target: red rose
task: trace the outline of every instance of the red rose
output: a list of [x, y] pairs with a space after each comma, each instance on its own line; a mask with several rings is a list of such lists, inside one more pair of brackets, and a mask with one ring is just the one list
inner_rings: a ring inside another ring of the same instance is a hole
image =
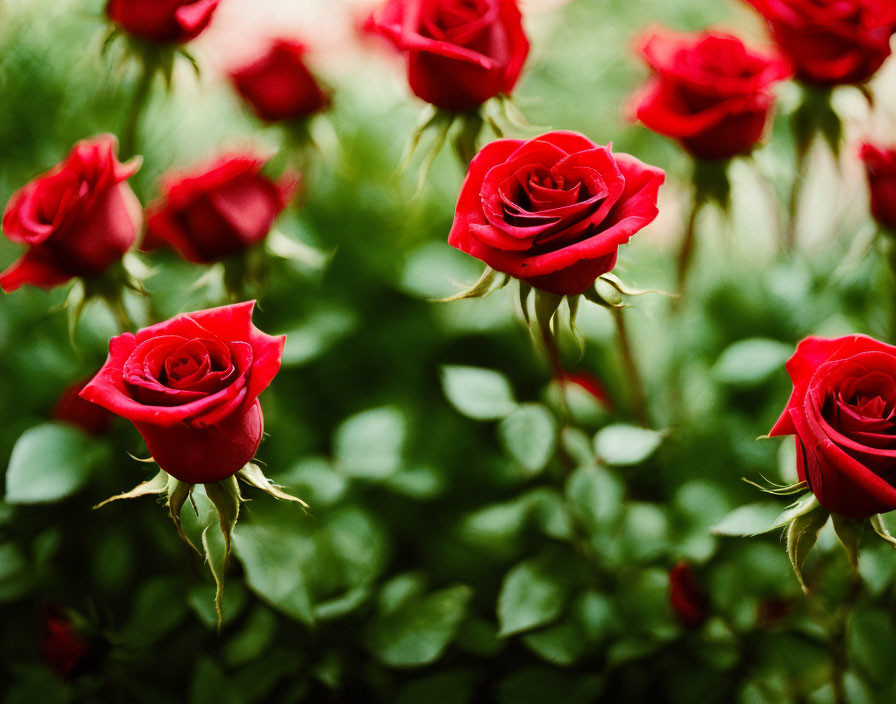
[[48, 667], [52, 670], [62, 679], [68, 679], [77, 673], [79, 667], [91, 653], [91, 645], [76, 629], [70, 617], [63, 608], [53, 604], [48, 604], [45, 608], [42, 627], [41, 642], [41, 654]]
[[111, 428], [114, 415], [104, 408], [80, 397], [80, 392], [86, 384], [88, 380], [82, 380], [67, 387], [58, 400], [53, 412], [54, 419], [74, 425], [93, 435], [101, 435], [107, 433]]
[[330, 104], [329, 96], [320, 86], [305, 64], [303, 56], [306, 52], [304, 45], [295, 41], [277, 40], [269, 47], [266, 52], [254, 61], [231, 74], [236, 89], [261, 119], [271, 122], [300, 119], [325, 109]]
[[273, 337], [256, 330], [251, 320], [254, 301], [181, 315], [132, 334], [128, 333], [112, 338], [108, 360], [80, 395], [135, 423], [154, 459], [164, 471], [187, 483], [215, 482], [233, 475], [252, 459], [262, 437], [263, 419], [258, 397], [279, 371], [285, 336]]
[[706, 621], [709, 603], [706, 594], [697, 582], [689, 565], [685, 562], [679, 562], [669, 571], [669, 600], [674, 612], [683, 625], [689, 628], [697, 628]]
[[746, 0], [760, 12], [770, 25], [774, 38], [793, 65], [798, 78], [806, 82], [825, 85], [861, 83], [872, 76], [890, 54], [890, 37], [896, 30], [896, 5], [890, 0]]
[[806, 338], [798, 346], [795, 354], [785, 365], [795, 387], [785, 410], [768, 435], [777, 436], [792, 434], [796, 436], [798, 474], [828, 511], [852, 518], [860, 518], [896, 509], [896, 429], [896, 348], [862, 335], [834, 339]]
[[367, 24], [368, 31], [390, 40], [398, 50], [407, 52], [408, 77], [411, 90], [421, 99], [445, 110], [472, 110], [496, 95], [511, 93], [530, 49], [516, 0], [386, 0], [373, 14]]
[[652, 33], [641, 44], [640, 51], [655, 75], [639, 97], [636, 112], [637, 118], [649, 128], [661, 134], [678, 139], [691, 154], [699, 158], [724, 159], [750, 152], [762, 136], [775, 99], [768, 88], [790, 74], [789, 66], [779, 59], [762, 55], [746, 47], [740, 39], [729, 35], [707, 32], [690, 35], [664, 33]]
[[110, 20], [128, 33], [147, 41], [163, 43], [184, 43], [195, 38], [208, 26], [220, 0], [109, 0], [105, 11]]
[[504, 139], [487, 144], [472, 160], [460, 194], [449, 239], [451, 245], [485, 262], [492, 268], [522, 280], [539, 289], [563, 295], [581, 294], [616, 264], [617, 248], [656, 217], [658, 190], [664, 179], [663, 171], [624, 154], [613, 154], [609, 147], [598, 146], [580, 134], [569, 132], [552, 132], [528, 141]]
[[260, 172], [266, 160], [252, 155], [228, 155], [209, 166], [203, 166], [189, 173], [170, 175], [163, 180], [164, 199], [148, 208], [147, 237], [144, 247], [150, 249], [163, 243], [171, 245], [187, 260], [198, 263], [210, 263], [241, 252], [263, 241], [268, 234], [274, 221], [290, 200], [296, 185], [294, 180], [286, 179], [277, 184]]
[[103, 135], [77, 143], [63, 162], [24, 186], [11, 197], [3, 214], [3, 230], [8, 239], [30, 246], [26, 253], [0, 275], [0, 288], [9, 293], [25, 283], [49, 289], [74, 277], [93, 277], [102, 273], [132, 246], [142, 223], [142, 209], [126, 180], [138, 170], [140, 161], [134, 160], [122, 165], [115, 156], [116, 140], [112, 135]]
[[896, 148], [885, 149], [866, 143], [861, 147], [861, 156], [865, 165], [869, 183], [871, 200], [871, 212], [880, 225], [896, 232]]

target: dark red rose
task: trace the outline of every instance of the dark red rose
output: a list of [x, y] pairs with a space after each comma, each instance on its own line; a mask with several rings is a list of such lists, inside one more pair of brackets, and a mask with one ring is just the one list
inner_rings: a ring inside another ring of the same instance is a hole
[[709, 604], [706, 594], [696, 580], [688, 563], [682, 561], [676, 564], [669, 572], [669, 600], [674, 612], [682, 624], [689, 628], [697, 628], [707, 620]]
[[785, 365], [795, 387], [784, 411], [770, 432], [771, 436], [796, 435], [798, 474], [828, 511], [852, 518], [862, 518], [896, 508], [896, 348], [862, 335], [834, 339], [806, 338], [798, 345], [796, 353]]
[[407, 52], [409, 84], [414, 94], [423, 100], [446, 110], [473, 110], [497, 94], [509, 94], [515, 86], [529, 50], [516, 0], [386, 0], [373, 14], [366, 26], [367, 31], [390, 40], [399, 51]]
[[166, 243], [173, 247], [187, 260], [198, 263], [210, 263], [244, 251], [266, 239], [274, 221], [290, 200], [296, 186], [295, 179], [284, 178], [277, 184], [260, 172], [266, 160], [252, 155], [226, 155], [210, 166], [202, 166], [188, 173], [173, 173], [163, 180], [164, 198], [148, 208], [147, 239], [144, 243], [145, 250]]
[[162, 43], [184, 43], [195, 38], [208, 26], [220, 0], [109, 0], [105, 11], [110, 20], [126, 32], [147, 41]]
[[870, 189], [871, 207], [871, 212], [880, 225], [896, 232], [896, 148], [882, 148], [866, 143], [861, 147], [861, 156], [865, 165]]
[[750, 50], [738, 37], [710, 32], [682, 35], [663, 32], [650, 34], [641, 42], [640, 51], [655, 75], [637, 98], [636, 116], [647, 127], [661, 134], [677, 139], [693, 156], [710, 159], [725, 159], [751, 152], [763, 135], [774, 101], [770, 86], [789, 75], [790, 70], [785, 61]]
[[67, 387], [58, 400], [53, 412], [54, 419], [74, 425], [93, 435], [101, 435], [110, 431], [115, 416], [104, 408], [80, 397], [80, 392], [86, 384], [88, 380], [82, 380]]
[[122, 165], [115, 156], [117, 142], [113, 135], [102, 135], [76, 144], [63, 162], [18, 190], [7, 203], [3, 218], [3, 231], [9, 240], [29, 246], [25, 254], [0, 275], [0, 288], [9, 293], [26, 283], [48, 289], [77, 277], [93, 277], [101, 274], [131, 248], [142, 225], [142, 209], [126, 180], [139, 169], [138, 159]]
[[304, 57], [307, 50], [303, 44], [286, 40], [277, 40], [260, 56], [252, 62], [232, 73], [231, 77], [238, 92], [260, 118], [270, 122], [301, 119], [324, 109], [330, 104], [329, 95], [323, 90], [305, 64]]
[[460, 194], [449, 239], [451, 245], [479, 259], [496, 270], [516, 277], [540, 289], [563, 295], [581, 294], [594, 283], [597, 277], [615, 267], [618, 246], [656, 218], [658, 190], [664, 179], [664, 172], [625, 154], [613, 154], [609, 147], [599, 146], [580, 134], [569, 132], [552, 132], [528, 141], [505, 139], [487, 144], [472, 160]]
[[45, 607], [43, 621], [41, 639], [41, 652], [47, 665], [62, 679], [68, 679], [74, 675], [90, 654], [91, 646], [88, 640], [77, 631], [69, 615], [60, 607], [52, 604]]
[[890, 54], [890, 37], [896, 30], [896, 4], [891, 0], [746, 0], [758, 10], [768, 22], [775, 40], [794, 67], [797, 78], [805, 82], [824, 85], [863, 83], [874, 74]]
[[233, 475], [252, 459], [262, 437], [263, 419], [258, 397], [279, 371], [285, 336], [273, 337], [260, 332], [251, 322], [254, 301], [181, 315], [144, 329], [112, 338], [108, 360], [80, 395], [133, 422], [144, 439], [151, 454], [162, 469], [178, 479], [191, 483], [215, 482]]

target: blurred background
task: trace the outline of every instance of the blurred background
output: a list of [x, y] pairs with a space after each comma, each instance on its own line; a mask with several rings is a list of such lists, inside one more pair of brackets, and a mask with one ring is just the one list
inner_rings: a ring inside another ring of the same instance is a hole
[[[827, 528], [804, 571], [820, 592], [812, 603], [804, 598], [776, 535], [747, 540], [714, 535], [709, 529], [742, 503], [773, 514], [787, 501], [761, 498], [741, 477], [794, 480], [791, 442], [755, 440], [772, 426], [791, 391], [783, 364], [801, 337], [861, 332], [887, 340], [890, 275], [876, 244], [856, 145], [864, 136], [896, 141], [896, 68], [892, 59], [874, 81], [878, 102], [872, 115], [859, 91], [840, 89], [834, 103], [847, 128], [839, 162], [818, 144], [807, 171], [796, 256], [781, 255], [778, 206], [788, 192], [795, 167], [786, 116], [798, 101], [795, 86], [782, 85], [775, 127], [753, 160], [732, 164], [732, 212], [703, 209], [691, 289], [677, 317], [662, 294], [638, 297], [627, 314], [658, 434], [624, 435], [631, 411], [609, 312], [584, 304], [578, 314], [584, 354], [571, 338], [562, 340], [569, 370], [586, 376], [570, 393], [579, 433], [558, 435], [552, 423], [537, 425], [545, 450], [514, 447], [500, 412], [480, 408], [483, 383], [506, 408], [555, 408], [557, 400], [547, 364], [534, 352], [509, 287], [485, 299], [436, 304], [428, 300], [457, 292], [479, 278], [481, 264], [446, 245], [462, 173], [449, 150], [438, 156], [421, 193], [415, 195], [419, 158], [401, 175], [395, 169], [423, 105], [409, 94], [399, 59], [358, 30], [371, 4], [338, 0], [223, 0], [209, 30], [189, 46], [202, 73], [179, 61], [170, 93], [156, 84], [138, 136], [144, 165], [131, 182], [144, 205], [157, 198], [159, 176], [240, 147], [274, 155], [275, 169], [295, 165], [285, 132], [259, 123], [240, 102], [225, 75], [273, 35], [303, 39], [312, 69], [333, 89], [333, 107], [310, 124], [316, 148], [304, 175], [307, 196], [276, 224], [285, 236], [328, 253], [324, 264], [272, 261], [269, 285], [260, 293], [256, 324], [270, 334], [288, 334], [283, 369], [263, 398], [267, 436], [258, 453], [269, 475], [309, 502], [312, 514], [253, 495], [240, 522], [226, 579], [224, 626], [217, 635], [208, 570], [179, 540], [163, 508], [147, 498], [90, 511], [90, 506], [151, 476], [140, 436], [123, 420], [103, 439], [84, 436], [84, 461], [45, 477], [46, 491], [26, 501], [0, 503], [0, 684], [5, 702], [345, 702], [550, 704], [588, 702], [833, 702], [826, 619], [846, 587], [847, 561]], [[677, 145], [629, 121], [626, 105], [647, 74], [632, 49], [634, 37], [656, 24], [680, 30], [723, 27], [760, 46], [768, 44], [763, 26], [746, 2], [532, 0], [522, 3], [532, 51], [514, 99], [534, 130], [571, 129], [667, 170], [658, 219], [621, 249], [617, 275], [638, 288], [674, 289], [674, 256], [690, 197], [690, 161]], [[107, 29], [101, 1], [3, 0], [0, 18], [0, 200], [61, 159], [76, 140], [102, 132], [121, 133], [137, 73], [116, 48], [100, 53]], [[65, 290], [22, 289], [0, 298], [0, 465], [25, 430], [50, 420], [62, 390], [98, 369], [117, 325], [101, 303], [89, 304], [71, 342], [63, 310]], [[884, 541], [868, 541], [859, 564], [868, 592], [850, 620], [848, 690], [855, 703], [895, 700], [896, 628], [892, 616], [894, 556]], [[221, 283], [199, 282], [206, 269], [159, 251], [146, 260], [155, 272], [146, 282], [159, 318], [223, 303]], [[74, 670], [61, 677], [47, 654], [48, 627], [63, 609], [88, 643]], [[670, 570], [687, 563], [687, 610], [670, 603]], [[0, 267], [18, 257], [18, 246], [1, 240]], [[560, 442], [572, 466], [552, 450]], [[128, 301], [141, 324], [141, 303]]]

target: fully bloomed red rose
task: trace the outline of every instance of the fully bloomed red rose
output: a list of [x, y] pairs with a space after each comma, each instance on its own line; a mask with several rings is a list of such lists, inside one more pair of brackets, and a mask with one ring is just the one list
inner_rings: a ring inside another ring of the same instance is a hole
[[805, 82], [823, 85], [851, 84], [864, 82], [874, 74], [890, 54], [890, 37], [896, 30], [896, 4], [891, 0], [746, 0], [760, 12], [770, 25], [773, 36], [781, 49], [793, 64], [797, 77]]
[[810, 337], [803, 340], [786, 366], [794, 387], [786, 408], [769, 434], [773, 436], [796, 435], [798, 477], [806, 482], [821, 504], [831, 512], [853, 518], [862, 518], [896, 508], [896, 348], [862, 335], [833, 339]]
[[529, 42], [523, 30], [521, 17], [516, 0], [386, 0], [372, 15], [366, 26], [367, 30], [391, 41], [399, 51], [407, 52], [408, 77], [411, 90], [421, 99], [445, 110], [472, 110], [496, 95], [510, 93], [515, 85], [529, 51]]
[[208, 26], [220, 0], [109, 0], [105, 11], [110, 20], [126, 32], [146, 41], [161, 43], [184, 43], [195, 38]]
[[142, 225], [142, 209], [126, 180], [138, 170], [140, 161], [134, 160], [122, 165], [115, 156], [117, 142], [113, 135], [102, 135], [76, 144], [62, 163], [27, 184], [14, 194], [6, 206], [3, 217], [3, 231], [9, 240], [29, 246], [27, 252], [0, 275], [0, 287], [7, 293], [27, 284], [49, 289], [74, 277], [96, 277], [121, 258], [132, 246]]
[[164, 471], [187, 483], [211, 483], [233, 475], [252, 459], [263, 434], [263, 417], [258, 397], [279, 371], [285, 336], [273, 337], [260, 332], [251, 322], [254, 301], [180, 315], [163, 323], [112, 338], [109, 355], [103, 367], [81, 393], [82, 397], [132, 421], [143, 437], [152, 456]]
[[865, 165], [870, 189], [871, 205], [871, 212], [880, 225], [896, 233], [896, 148], [883, 148], [867, 143], [861, 147], [861, 156]]
[[256, 155], [226, 155], [210, 166], [202, 166], [188, 173], [171, 174], [163, 180], [164, 198], [148, 208], [147, 237], [144, 247], [150, 249], [165, 242], [174, 248], [187, 260], [198, 263], [210, 263], [244, 251], [266, 239], [274, 221], [292, 197], [296, 184], [294, 179], [286, 178], [276, 183], [260, 172], [266, 161]]
[[306, 47], [297, 41], [277, 40], [269, 46], [263, 54], [247, 65], [230, 74], [236, 89], [260, 118], [270, 122], [301, 119], [324, 109], [330, 104], [329, 95], [322, 89], [304, 62]]
[[712, 32], [683, 35], [656, 31], [642, 41], [640, 51], [655, 75], [639, 96], [636, 108], [637, 118], [650, 129], [678, 140], [693, 155], [701, 158], [724, 159], [750, 152], [762, 137], [774, 102], [770, 87], [790, 74], [789, 66], [783, 60], [753, 51], [735, 36]]
[[664, 172], [625, 154], [613, 154], [609, 146], [599, 146], [578, 133], [555, 131], [527, 141], [506, 139], [487, 144], [472, 160], [460, 194], [449, 239], [451, 245], [479, 259], [497, 271], [516, 277], [539, 289], [563, 295], [581, 294], [616, 264], [617, 248], [656, 217], [658, 189], [664, 180]]

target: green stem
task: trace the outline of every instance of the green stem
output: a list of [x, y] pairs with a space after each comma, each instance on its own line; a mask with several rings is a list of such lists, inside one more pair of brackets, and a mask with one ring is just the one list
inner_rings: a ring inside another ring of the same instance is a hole
[[127, 159], [137, 154], [137, 136], [140, 120], [148, 99], [156, 70], [155, 65], [147, 61], [143, 65], [141, 70], [122, 133], [120, 148], [120, 158]]
[[673, 298], [672, 303], [675, 308], [681, 305], [685, 287], [693, 258], [695, 243], [696, 223], [703, 201], [695, 190], [691, 209], [685, 229], [677, 260], [676, 289], [678, 293], [678, 298]]
[[834, 614], [834, 622], [830, 633], [833, 663], [833, 674], [832, 683], [835, 704], [848, 704], [845, 686], [845, 675], [848, 669], [847, 632], [848, 619], [861, 594], [862, 588], [861, 576], [854, 569], [852, 576], [849, 592]]
[[796, 147], [796, 156], [795, 173], [791, 188], [788, 205], [788, 218], [784, 241], [784, 248], [787, 253], [792, 253], [796, 248], [797, 242], [799, 207], [804, 179], [804, 172], [811, 144], [811, 140], [806, 144], [798, 143]]
[[557, 339], [550, 328], [550, 319], [546, 325], [541, 325], [541, 337], [547, 353], [553, 378], [558, 385], [560, 402], [564, 417], [563, 422], [564, 427], [572, 424], [572, 415], [568, 400], [565, 379], [565, 373], [560, 355]]
[[136, 325], [126, 308], [124, 304], [122, 291], [105, 298], [107, 304], [111, 312], [115, 318], [122, 332], [128, 332], [136, 329]]
[[626, 323], [622, 310], [618, 308], [610, 308], [616, 326], [618, 342], [624, 373], [629, 385], [633, 412], [636, 419], [642, 426], [649, 427], [649, 421], [644, 384], [634, 357], [633, 350]]

